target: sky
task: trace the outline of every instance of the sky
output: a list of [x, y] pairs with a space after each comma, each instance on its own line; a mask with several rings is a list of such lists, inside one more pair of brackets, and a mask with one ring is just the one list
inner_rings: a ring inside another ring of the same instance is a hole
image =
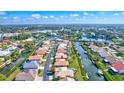
[[0, 24], [5, 24], [3, 25], [8, 24], [124, 24], [124, 11], [0, 11]]

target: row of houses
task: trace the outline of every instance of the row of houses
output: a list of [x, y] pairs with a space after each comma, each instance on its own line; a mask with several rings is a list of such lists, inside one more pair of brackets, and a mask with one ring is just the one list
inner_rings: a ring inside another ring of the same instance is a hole
[[103, 62], [105, 63], [109, 63], [110, 64], [110, 68], [109, 69], [112, 73], [123, 74], [124, 74], [124, 62], [123, 64], [122, 60], [119, 59], [114, 56], [108, 51], [107, 51], [102, 47], [94, 46], [96, 45], [92, 44], [88, 47], [93, 51], [96, 52], [98, 52], [100, 56], [104, 59]]
[[20, 49], [19, 48], [19, 47], [15, 45], [11, 45], [11, 46], [4, 50], [1, 48], [0, 49], [0, 57], [9, 56], [15, 51]]
[[45, 62], [42, 60], [44, 60], [44, 56], [49, 49], [50, 47], [50, 41], [46, 41], [46, 43], [45, 41], [41, 47], [38, 47], [40, 48], [36, 50], [35, 55], [30, 56], [23, 65], [23, 70], [19, 73], [17, 75], [15, 80], [18, 81], [31, 81], [35, 80], [36, 75], [41, 63]]
[[21, 50], [20, 49], [19, 47], [15, 45], [12, 45], [10, 46], [6, 49], [0, 48], [0, 62], [1, 60], [0, 66], [2, 69], [5, 65], [6, 67], [6, 64], [10, 64], [11, 62], [11, 60], [10, 59], [6, 61], [5, 58], [5, 57], [9, 56], [14, 52], [17, 50]]
[[69, 41], [65, 40], [63, 40], [58, 46], [55, 58], [55, 65], [54, 63], [55, 69], [55, 78], [59, 78], [60, 81], [74, 81], [74, 71], [73, 70], [68, 68], [69, 64], [68, 59], [68, 45]]

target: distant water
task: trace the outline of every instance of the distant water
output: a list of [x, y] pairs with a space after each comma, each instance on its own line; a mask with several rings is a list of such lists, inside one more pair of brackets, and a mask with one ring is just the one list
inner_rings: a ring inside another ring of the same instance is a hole
[[109, 43], [113, 41], [102, 39], [99, 38], [97, 39], [85, 37], [83, 36], [81, 40], [87, 41], [91, 41], [100, 42], [108, 42]]

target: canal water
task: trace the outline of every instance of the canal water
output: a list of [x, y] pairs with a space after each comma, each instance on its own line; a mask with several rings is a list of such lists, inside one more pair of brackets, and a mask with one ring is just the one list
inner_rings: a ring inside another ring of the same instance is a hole
[[26, 51], [22, 53], [16, 62], [14, 62], [6, 66], [1, 70], [3, 71], [0, 71], [0, 73], [5, 74], [15, 66], [18, 64], [20, 63], [18, 62], [22, 62], [20, 61], [24, 60], [25, 56], [30, 52]]
[[82, 64], [83, 66], [84, 64], [84, 68], [87, 73], [89, 77], [89, 80], [92, 81], [105, 81], [104, 77], [103, 76], [99, 76], [97, 75], [98, 69], [89, 58], [87, 54], [85, 54], [85, 50], [80, 46], [79, 42], [75, 42], [74, 44], [76, 49], [80, 55], [81, 56]]

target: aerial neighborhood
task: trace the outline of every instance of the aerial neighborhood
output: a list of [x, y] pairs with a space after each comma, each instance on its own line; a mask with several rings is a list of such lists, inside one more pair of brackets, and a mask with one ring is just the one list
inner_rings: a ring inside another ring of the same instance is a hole
[[[103, 21], [103, 16], [107, 18], [108, 18], [109, 22], [113, 22], [113, 19], [118, 19], [117, 16], [111, 19], [110, 15], [117, 12], [106, 12], [102, 16], [101, 12], [78, 12], [74, 11], [48, 12], [43, 11], [43, 12], [38, 11], [36, 12], [25, 12], [6, 12], [6, 16], [11, 19], [4, 19], [3, 18], [4, 22], [0, 22], [0, 81], [123, 81], [124, 79], [124, 24], [105, 24], [104, 23], [107, 19]], [[13, 18], [18, 19], [14, 17], [17, 15], [20, 17], [20, 21], [9, 21]], [[93, 19], [96, 15], [98, 19]], [[82, 19], [84, 16], [87, 20]], [[104, 24], [101, 24], [96, 24], [100, 22]], [[94, 14], [94, 16], [91, 17], [91, 14]], [[25, 22], [23, 23], [17, 23], [19, 22]], [[90, 24], [86, 22], [91, 22]], [[30, 21], [33, 20], [33, 23]], [[120, 20], [119, 22], [124, 20]], [[98, 20], [94, 21], [93, 20]]]

